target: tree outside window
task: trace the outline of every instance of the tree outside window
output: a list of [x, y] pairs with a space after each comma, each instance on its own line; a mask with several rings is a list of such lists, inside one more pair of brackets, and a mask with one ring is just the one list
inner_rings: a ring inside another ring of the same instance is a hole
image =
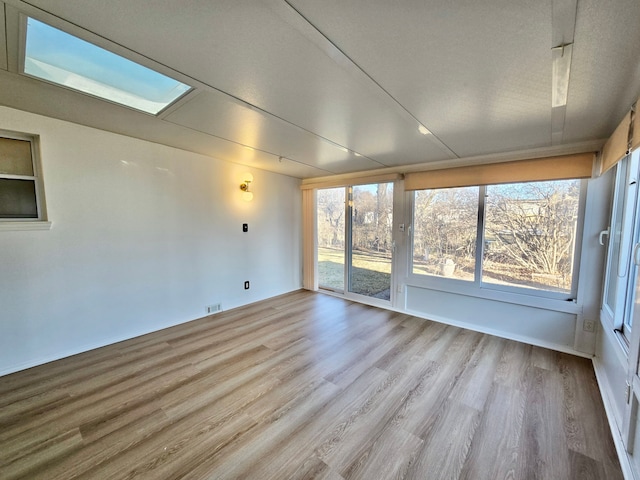
[[[486, 186], [484, 198], [480, 198], [481, 187], [452, 188], [416, 191], [414, 205], [412, 272], [417, 275], [449, 277], [494, 287], [512, 287], [564, 293], [572, 292], [573, 274], [581, 180], [560, 180]], [[483, 231], [482, 254], [476, 251], [476, 231]], [[477, 262], [481, 262], [481, 278], [475, 278]], [[482, 206], [485, 218], [477, 214]]]

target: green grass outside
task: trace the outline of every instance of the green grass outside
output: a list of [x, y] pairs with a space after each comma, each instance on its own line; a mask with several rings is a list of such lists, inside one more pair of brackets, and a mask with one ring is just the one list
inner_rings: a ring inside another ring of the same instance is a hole
[[[369, 296], [375, 296], [379, 298], [389, 299], [389, 292], [391, 277], [391, 255], [378, 252], [366, 252], [354, 251], [352, 259], [352, 292]], [[338, 290], [344, 290], [344, 251], [340, 249], [335, 249], [323, 247], [318, 247], [318, 259], [319, 281], [320, 285]]]
[[[391, 278], [391, 261], [390, 254], [353, 251], [352, 292], [360, 294], [379, 298], [390, 299], [389, 289]], [[543, 281], [530, 275], [525, 277], [517, 266], [505, 265], [499, 272], [496, 265], [489, 262], [482, 278], [486, 283], [525, 287], [536, 289], [559, 291], [570, 291], [550, 280]], [[344, 291], [344, 250], [338, 249], [318, 247], [318, 259], [319, 281], [320, 285], [340, 291]], [[474, 263], [457, 259], [458, 263], [451, 278], [473, 281], [474, 277]], [[439, 265], [429, 265], [425, 262], [415, 259], [413, 266], [413, 274], [442, 276]]]

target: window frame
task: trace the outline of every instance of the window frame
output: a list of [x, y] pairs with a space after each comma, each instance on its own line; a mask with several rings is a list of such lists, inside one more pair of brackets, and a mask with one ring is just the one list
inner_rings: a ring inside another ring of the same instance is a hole
[[[484, 254], [486, 219], [486, 199], [487, 185], [479, 185], [477, 234], [476, 239], [475, 275], [473, 281], [429, 275], [416, 274], [413, 269], [415, 197], [415, 191], [407, 191], [407, 202], [411, 228], [409, 233], [407, 281], [411, 284], [420, 287], [503, 301], [535, 306], [543, 306], [548, 301], [549, 308], [575, 311], [577, 302], [579, 271], [584, 229], [584, 218], [588, 183], [587, 179], [574, 179], [580, 182], [575, 241], [571, 288], [569, 292], [560, 292], [508, 285], [486, 283], [482, 281], [482, 274]], [[514, 184], [531, 182], [513, 182]]]
[[[617, 237], [616, 224], [620, 221], [620, 234], [622, 233], [623, 223], [620, 217], [624, 215], [625, 192], [626, 172], [628, 167], [626, 157], [625, 157], [614, 166], [615, 170], [613, 180], [611, 200], [608, 211], [608, 227], [606, 231], [606, 250], [603, 269], [603, 291], [601, 305], [601, 310], [605, 317], [610, 323], [613, 329], [617, 328], [615, 321], [617, 311], [620, 305], [620, 296], [616, 279], [617, 275], [612, 269], [614, 261], [614, 252], [612, 248], [613, 242]], [[614, 294], [613, 305], [609, 305], [609, 293]], [[620, 256], [619, 251], [614, 264], [619, 264], [618, 260]], [[622, 171], [623, 167], [626, 170], [624, 175]], [[615, 291], [610, 290], [615, 287]]]
[[[397, 219], [401, 217], [398, 213], [399, 205], [403, 190], [398, 178], [394, 175], [363, 179], [359, 181], [347, 182], [337, 185], [319, 185], [314, 188], [314, 208], [315, 212], [314, 241], [314, 264], [316, 280], [316, 288], [320, 291], [370, 305], [388, 308], [393, 308], [399, 300], [398, 273], [402, 268], [398, 253], [398, 247], [402, 242], [404, 235], [399, 232], [405, 232], [404, 223], [399, 224]], [[353, 291], [353, 275], [354, 265], [353, 256], [354, 248], [353, 244], [354, 218], [354, 189], [358, 187], [379, 185], [377, 184], [389, 184], [392, 189], [391, 198], [392, 216], [390, 249], [391, 253], [389, 287], [389, 298], [366, 294]], [[343, 270], [344, 280], [342, 289], [322, 284], [319, 273], [319, 257], [318, 226], [319, 222], [318, 205], [319, 192], [325, 190], [344, 190], [345, 194], [344, 209], [344, 246], [343, 251], [344, 257]]]
[[[343, 295], [348, 291], [347, 278], [348, 265], [347, 264], [347, 247], [348, 241], [347, 236], [350, 194], [349, 186], [339, 186], [337, 187], [330, 187], [317, 189], [315, 194], [316, 198], [315, 206], [316, 212], [316, 239], [315, 243], [316, 255], [316, 268], [318, 271], [318, 287], [320, 290], [332, 292], [338, 294]], [[320, 276], [319, 267], [319, 263], [317, 260], [317, 253], [319, 249], [317, 238], [319, 236], [318, 227], [319, 221], [318, 206], [320, 202], [318, 200], [318, 192], [327, 190], [344, 190], [344, 195], [343, 222], [345, 223], [343, 235], [345, 235], [344, 242], [342, 263], [343, 269], [342, 288], [336, 287], [329, 285], [323, 284]]]
[[[635, 263], [636, 248], [640, 237], [640, 216], [636, 210], [640, 204], [640, 189], [638, 185], [638, 177], [640, 173], [640, 153], [636, 150], [623, 157], [615, 166], [616, 170], [613, 182], [613, 188], [609, 210], [609, 223], [607, 239], [607, 247], [603, 269], [603, 285], [601, 307], [601, 318], [615, 334], [625, 353], [628, 354], [633, 333], [635, 327], [626, 320], [633, 320], [634, 302], [638, 267]], [[619, 220], [620, 226], [620, 233], [621, 238], [616, 259], [612, 247], [612, 242], [617, 234], [615, 227]], [[615, 287], [613, 305], [609, 305], [609, 296], [611, 287]], [[625, 274], [621, 276], [618, 270], [624, 260]], [[620, 210], [615, 208], [621, 204]]]
[[0, 138], [5, 138], [14, 140], [27, 141], [30, 143], [31, 159], [33, 170], [33, 176], [23, 175], [6, 174], [0, 173], [0, 178], [7, 179], [28, 180], [34, 182], [35, 190], [35, 197], [37, 212], [37, 218], [0, 218], [0, 230], [29, 229], [46, 229], [50, 228], [51, 224], [48, 220], [46, 205], [39, 144], [39, 135], [5, 130], [0, 130]]
[[626, 214], [630, 217], [628, 221], [630, 229], [630, 235], [626, 238], [622, 240], [628, 240], [628, 244], [623, 243], [626, 249], [626, 285], [622, 316], [617, 327], [620, 331], [627, 344], [631, 343], [633, 328], [633, 315], [637, 276], [638, 267], [636, 263], [637, 248], [640, 237], [640, 221], [637, 209], [640, 204], [640, 189], [638, 186], [638, 177], [640, 173], [640, 159], [638, 153], [629, 154], [629, 168], [627, 184], [627, 188], [632, 186], [632, 198], [627, 198], [628, 203], [625, 206], [623, 221], [626, 219]]
[[[417, 193], [424, 190], [414, 190], [409, 192], [411, 197], [410, 204], [410, 210], [411, 219], [409, 223], [410, 238], [409, 247], [409, 262], [408, 269], [409, 275], [415, 278], [436, 278], [443, 281], [446, 285], [448, 280], [452, 280], [453, 282], [468, 285], [476, 283], [478, 276], [478, 249], [482, 247], [482, 241], [480, 228], [480, 224], [477, 220], [481, 213], [481, 210], [484, 206], [484, 202], [477, 204], [475, 231], [476, 236], [475, 241], [475, 245], [474, 280], [468, 280], [459, 278], [426, 274], [420, 274], [414, 273], [414, 263], [415, 259], [414, 252], [414, 240], [416, 232], [415, 225], [415, 200]], [[451, 187], [452, 189], [463, 188], [478, 188], [478, 199], [482, 199], [484, 195], [484, 186], [467, 186], [463, 187]], [[426, 189], [429, 190], [449, 190], [450, 188], [442, 189]]]
[[[28, 78], [88, 97], [139, 113], [158, 118], [163, 118], [195, 96], [202, 86], [182, 74], [150, 60], [121, 46], [108, 41], [75, 25], [47, 15], [29, 13], [9, 7], [6, 17], [8, 46], [7, 50], [8, 70]], [[28, 22], [30, 18], [110, 53], [189, 87], [187, 90], [155, 113], [144, 110], [128, 104], [52, 81], [26, 72], [25, 65], [28, 29]]]

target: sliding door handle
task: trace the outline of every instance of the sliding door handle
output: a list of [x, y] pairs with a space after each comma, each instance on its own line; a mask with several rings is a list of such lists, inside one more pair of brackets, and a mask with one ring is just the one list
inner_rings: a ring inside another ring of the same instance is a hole
[[599, 235], [599, 244], [602, 246], [604, 246], [603, 236], [606, 235], [607, 235], [608, 238], [610, 233], [610, 228], [607, 228], [607, 229], [600, 232]]

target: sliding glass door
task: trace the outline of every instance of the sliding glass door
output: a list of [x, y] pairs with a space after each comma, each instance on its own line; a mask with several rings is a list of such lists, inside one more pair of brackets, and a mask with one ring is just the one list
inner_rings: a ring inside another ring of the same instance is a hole
[[392, 283], [392, 272], [394, 245], [393, 233], [393, 182], [382, 183], [317, 190], [317, 235], [318, 281], [320, 288], [344, 294], [348, 296], [364, 296], [386, 302], [391, 301]]
[[323, 189], [317, 191], [317, 255], [318, 283], [320, 288], [337, 292], [344, 293], [345, 277], [345, 245], [346, 190], [343, 186], [339, 188]]
[[377, 184], [355, 186], [350, 188], [350, 248], [348, 252], [348, 282], [349, 292], [389, 301], [391, 297], [391, 281], [393, 249], [394, 245], [392, 236], [393, 226], [393, 183], [381, 183]]

